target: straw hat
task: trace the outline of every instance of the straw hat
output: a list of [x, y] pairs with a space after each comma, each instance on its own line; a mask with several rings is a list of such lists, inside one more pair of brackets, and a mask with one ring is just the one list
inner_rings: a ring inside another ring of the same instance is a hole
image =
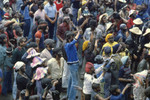
[[142, 32], [138, 27], [134, 27], [131, 29], [128, 30], [134, 34], [139, 35], [143, 34], [142, 33]]
[[130, 10], [129, 13], [129, 17], [136, 11], [134, 10]]
[[135, 18], [137, 19], [133, 20], [133, 23], [137, 25], [139, 25], [143, 24], [143, 21], [139, 18]]
[[145, 47], [150, 48], [150, 43], [148, 43], [144, 45]]
[[[40, 53], [37, 53], [35, 49], [31, 49], [33, 50], [29, 50], [31, 51], [29, 52], [27, 57], [26, 58], [28, 59], [32, 57], [34, 57], [40, 55]], [[30, 49], [30, 48], [29, 47], [29, 49]]]
[[17, 71], [18, 70], [24, 65], [25, 65], [25, 63], [21, 61], [17, 61], [14, 66], [13, 68]]
[[119, 2], [126, 3], [126, 0], [119, 0]]
[[32, 62], [31, 65], [32, 68], [36, 67], [37, 65], [41, 65], [46, 59], [47, 58], [35, 57], [34, 57]]
[[102, 14], [99, 18], [99, 23], [100, 23], [103, 17], [106, 16], [106, 18], [108, 18], [108, 14], [106, 13]]
[[145, 36], [150, 33], [150, 28], [147, 28], [145, 33], [142, 35]]
[[107, 23], [106, 26], [106, 31], [108, 31], [112, 25], [112, 23]]
[[44, 78], [44, 77], [47, 73], [47, 68], [40, 67], [36, 69], [36, 71], [34, 79], [37, 80]]

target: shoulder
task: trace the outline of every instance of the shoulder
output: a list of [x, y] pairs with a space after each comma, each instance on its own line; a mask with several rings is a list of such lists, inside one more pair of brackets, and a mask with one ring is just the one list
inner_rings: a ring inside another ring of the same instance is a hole
[[52, 59], [48, 60], [48, 64], [47, 62], [48, 65], [53, 63], [53, 62], [57, 60], [54, 58], [50, 58]]

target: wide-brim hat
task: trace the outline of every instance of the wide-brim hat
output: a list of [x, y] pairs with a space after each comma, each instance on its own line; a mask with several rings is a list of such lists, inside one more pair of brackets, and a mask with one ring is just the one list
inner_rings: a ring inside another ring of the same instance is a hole
[[113, 24], [109, 22], [109, 23], [106, 24], [106, 33], [108, 31]]
[[[28, 56], [26, 58], [28, 59], [39, 55], [41, 54], [35, 51], [37, 50], [33, 49], [28, 53]], [[30, 48], [29, 47], [29, 49], [30, 49]]]
[[102, 14], [99, 18], [99, 23], [100, 23], [103, 17], [106, 16], [106, 18], [108, 18], [108, 14], [106, 13]]
[[138, 27], [134, 27], [131, 29], [128, 30], [134, 34], [139, 35], [143, 34], [142, 33], [142, 32]]
[[129, 13], [129, 17], [136, 11], [134, 10], [130, 10]]
[[21, 61], [17, 61], [14, 66], [13, 68], [17, 71], [18, 70], [24, 65], [25, 65], [25, 63]]
[[126, 3], [126, 0], [119, 0], [119, 2]]
[[137, 25], [139, 25], [143, 24], [143, 21], [139, 18], [135, 18], [137, 19], [133, 20], [133, 23]]
[[31, 65], [32, 68], [36, 67], [37, 65], [41, 65], [46, 59], [47, 58], [35, 57], [34, 57], [32, 62]]
[[142, 35], [145, 36], [150, 33], [150, 28], [146, 29], [146, 32]]
[[10, 47], [6, 49], [6, 53], [12, 53], [13, 52], [13, 48]]
[[144, 45], [145, 47], [150, 48], [150, 43], [148, 43]]
[[47, 73], [47, 68], [40, 67], [36, 69], [35, 77], [34, 78], [35, 80], [39, 80], [43, 78], [44, 78], [44, 77]]

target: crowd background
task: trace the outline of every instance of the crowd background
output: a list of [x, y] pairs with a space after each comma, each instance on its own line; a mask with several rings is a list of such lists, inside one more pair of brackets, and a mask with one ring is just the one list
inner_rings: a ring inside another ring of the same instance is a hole
[[[0, 0], [0, 94], [5, 96], [9, 93], [12, 93], [13, 100], [29, 100], [33, 95], [40, 100], [75, 100], [78, 98], [82, 100], [150, 100], [150, 84], [149, 77], [150, 69], [150, 0], [55, 0]], [[61, 93], [66, 93], [66, 97], [60, 97]], [[78, 94], [78, 93], [80, 93], [80, 98]]]

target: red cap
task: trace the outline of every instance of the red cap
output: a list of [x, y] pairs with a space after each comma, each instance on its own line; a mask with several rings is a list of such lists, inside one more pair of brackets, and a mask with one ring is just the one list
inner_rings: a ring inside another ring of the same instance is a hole
[[92, 69], [91, 68], [95, 66], [90, 62], [87, 62], [85, 68], [85, 72], [89, 73], [88, 72]]

